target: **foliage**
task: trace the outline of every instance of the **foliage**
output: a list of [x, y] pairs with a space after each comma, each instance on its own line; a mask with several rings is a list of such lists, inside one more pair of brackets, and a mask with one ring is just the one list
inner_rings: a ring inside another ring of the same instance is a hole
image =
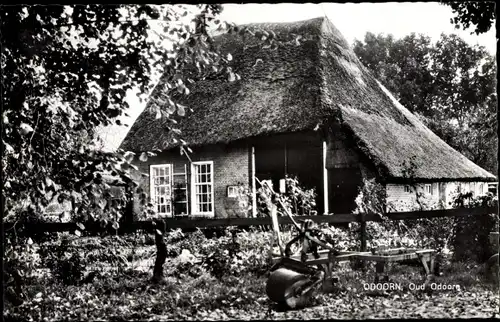
[[[138, 171], [133, 164], [134, 153], [123, 151], [108, 153], [94, 148], [95, 128], [121, 122], [117, 119], [128, 107], [124, 97], [133, 88], [147, 94], [152, 87], [151, 80], [155, 72], [162, 75], [162, 84], [169, 94], [155, 102], [157, 118], [168, 118], [174, 113], [185, 115], [187, 108], [176, 103], [169, 97], [174, 94], [189, 94], [187, 85], [215, 73], [230, 79], [236, 77], [231, 69], [224, 66], [231, 58], [217, 54], [213, 46], [213, 35], [208, 31], [251, 33], [248, 29], [241, 30], [216, 18], [222, 9], [221, 5], [213, 4], [191, 6], [177, 5], [94, 5], [65, 6], [21, 5], [4, 7], [0, 13], [2, 52], [3, 141], [4, 156], [2, 165], [5, 203], [7, 212], [23, 201], [27, 212], [41, 212], [52, 200], [62, 203], [66, 200], [72, 201], [72, 212], [108, 220], [119, 217], [119, 212], [106, 201], [110, 196], [110, 184], [119, 181], [136, 186], [130, 169]], [[153, 152], [144, 152], [138, 158], [145, 161]], [[270, 34], [262, 44], [271, 43], [274, 37]], [[163, 27], [163, 32], [156, 32], [152, 26]], [[175, 130], [172, 123], [165, 130]], [[145, 197], [144, 191], [136, 191], [140, 195]]]
[[68, 247], [70, 243], [69, 239], [67, 237], [63, 237], [60, 241], [59, 245], [54, 249], [41, 248], [40, 255], [43, 259], [43, 261], [55, 277], [60, 280], [65, 284], [69, 285], [74, 284], [79, 284], [83, 278], [85, 267], [83, 260], [78, 250], [73, 248]]
[[396, 39], [391, 35], [375, 34], [367, 32], [363, 41], [355, 40], [354, 51], [360, 59], [374, 74], [376, 78], [394, 94], [401, 104], [417, 115], [422, 122], [451, 146], [482, 167], [493, 173], [497, 173], [497, 131], [496, 106], [497, 102], [496, 85], [496, 68], [495, 59], [481, 46], [471, 46], [456, 35], [442, 35], [436, 43], [432, 43], [430, 38], [424, 35], [411, 34], [400, 39]]
[[285, 176], [285, 193], [283, 196], [285, 206], [291, 209], [292, 213], [298, 215], [313, 215], [317, 214], [316, 208], [316, 204], [315, 200], [317, 195], [314, 188], [312, 189], [306, 189], [301, 186], [298, 181], [297, 177], [293, 177]]
[[[454, 227], [454, 245], [455, 249], [454, 256], [454, 260], [467, 261], [485, 262], [495, 251], [490, 244], [489, 235], [491, 231], [498, 231], [499, 219], [497, 214], [490, 214], [492, 215], [460, 218], [455, 218]], [[486, 195], [482, 196], [473, 197], [471, 193], [458, 193], [454, 200], [454, 206], [459, 207], [472, 208], [482, 206], [491, 206], [496, 205], [498, 208], [498, 198], [490, 193]]]
[[32, 239], [28, 238], [23, 243], [13, 243], [11, 239], [6, 239], [3, 257], [3, 265], [4, 270], [3, 277], [3, 291], [5, 295], [5, 298], [16, 305], [22, 303], [26, 298], [23, 288], [27, 272], [31, 272], [36, 266], [35, 254], [36, 252], [34, 248]]
[[345, 271], [339, 268], [340, 290], [334, 293], [321, 295], [317, 300], [317, 306], [298, 311], [279, 312], [265, 296], [266, 275], [260, 276], [244, 273], [237, 276], [228, 276], [218, 279], [206, 273], [196, 277], [186, 276], [182, 278], [168, 277], [163, 284], [155, 285], [150, 284], [150, 274], [129, 270], [123, 271], [112, 276], [98, 277], [92, 282], [78, 286], [57, 284], [43, 279], [36, 280], [26, 288], [28, 301], [16, 308], [6, 302], [3, 317], [7, 320], [62, 320], [66, 319], [85, 320], [205, 320], [264, 320], [339, 318], [412, 318], [419, 317], [489, 317], [498, 312], [498, 295], [491, 286], [488, 287], [477, 278], [478, 267], [463, 264], [449, 266], [442, 277], [436, 277], [436, 282], [450, 285], [459, 284], [461, 288], [459, 292], [453, 291], [436, 291], [431, 294], [408, 290], [408, 283], [418, 284], [424, 280], [418, 268], [397, 265], [391, 272], [394, 281], [403, 283], [403, 291], [393, 291], [384, 296], [374, 296], [363, 288], [363, 283], [373, 281], [373, 271], [368, 273]]
[[359, 190], [359, 193], [355, 200], [356, 206], [354, 213], [369, 213], [382, 214], [386, 213], [386, 206], [387, 194], [385, 186], [379, 183], [377, 183], [375, 179], [369, 179], [363, 178], [362, 184]]
[[[221, 236], [213, 236], [208, 239], [200, 229], [192, 233], [183, 233], [177, 230], [168, 235], [166, 243], [168, 256], [174, 259], [174, 265], [168, 274], [179, 277], [182, 276], [200, 276], [205, 271], [216, 278], [219, 279], [229, 275], [236, 276], [249, 273], [256, 274], [263, 274], [270, 268], [269, 264], [268, 251], [271, 246], [271, 232], [261, 232], [239, 231], [234, 229], [226, 228]], [[188, 260], [178, 260], [182, 257]]]
[[495, 1], [448, 1], [441, 1], [441, 3], [451, 7], [455, 16], [455, 17], [449, 20], [457, 28], [467, 29], [471, 27], [471, 25], [475, 27], [474, 33], [479, 34], [489, 31], [495, 20]]
[[[382, 215], [382, 222], [366, 222], [367, 248], [382, 246], [420, 248], [431, 248], [436, 250], [440, 263], [453, 252], [453, 259], [459, 261], [468, 261], [484, 262], [492, 253], [489, 243], [489, 233], [498, 228], [498, 215], [493, 214], [484, 216], [468, 217], [423, 218], [415, 220], [409, 220], [393, 221]], [[385, 215], [384, 206], [385, 196], [383, 186], [373, 181], [366, 180], [360, 190], [360, 194], [356, 200], [358, 213], [369, 212]], [[457, 193], [454, 197], [453, 208], [467, 207], [471, 208], [483, 206], [492, 206], [498, 203], [497, 198], [490, 193], [473, 197], [472, 193]], [[415, 166], [410, 159], [405, 171], [414, 190], [416, 183], [411, 181]], [[360, 223], [352, 223], [349, 226], [352, 234], [355, 236], [359, 233]], [[419, 203], [419, 207], [424, 207], [424, 201], [417, 195], [416, 199]]]
[[78, 238], [63, 233], [58, 241], [45, 243], [41, 244], [38, 251], [42, 267], [49, 268], [54, 278], [66, 285], [79, 285], [89, 279], [89, 276], [97, 274], [105, 274], [102, 267], [96, 267], [94, 263], [105, 263], [105, 267], [111, 267], [114, 269], [123, 270], [128, 262], [126, 254], [131, 245], [127, 242], [116, 236], [111, 236], [97, 240], [91, 237]]
[[[317, 214], [316, 207], [316, 194], [315, 189], [306, 189], [299, 184], [297, 177], [289, 177], [288, 174], [285, 178], [285, 192], [283, 193], [274, 191], [280, 196], [283, 203], [292, 214], [297, 215], [313, 215]], [[257, 191], [257, 211], [259, 216], [270, 216], [270, 203], [272, 199], [271, 193], [267, 187], [260, 187]]]
[[[152, 209], [142, 188], [138, 187], [137, 179], [143, 175], [133, 163], [135, 154], [129, 151], [108, 152], [99, 149], [95, 129], [112, 124], [122, 125], [118, 118], [129, 109], [125, 97], [133, 88], [146, 95], [152, 89], [154, 76], [160, 75], [167, 94], [154, 99], [153, 106], [156, 117], [165, 119], [166, 129], [179, 133], [170, 117], [175, 113], [183, 116], [189, 108], [175, 103], [174, 95], [187, 95], [191, 84], [210, 75], [216, 75], [231, 81], [240, 77], [225, 65], [232, 57], [218, 54], [213, 45], [213, 31], [255, 35], [264, 45], [273, 43], [273, 34], [262, 35], [246, 28], [240, 28], [217, 19], [222, 9], [219, 4], [179, 5], [26, 5], [4, 6], [0, 12], [0, 28], [2, 80], [2, 174], [2, 200], [4, 221], [22, 220], [43, 212], [50, 204], [70, 202], [70, 216], [85, 223], [88, 219], [112, 223], [115, 229], [124, 211], [112, 201], [111, 186], [121, 184], [130, 187], [139, 197], [143, 211], [150, 213]], [[146, 150], [137, 157], [141, 162], [156, 154]], [[125, 201], [132, 196], [124, 196]]]

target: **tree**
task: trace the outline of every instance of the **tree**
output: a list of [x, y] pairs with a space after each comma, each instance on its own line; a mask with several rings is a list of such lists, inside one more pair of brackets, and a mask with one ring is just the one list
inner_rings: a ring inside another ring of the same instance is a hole
[[[222, 10], [222, 5], [212, 4], [191, 6], [177, 5], [54, 5], [25, 5], [3, 6], [0, 10], [0, 29], [2, 78], [2, 171], [4, 220], [23, 220], [39, 214], [55, 198], [60, 204], [69, 199], [73, 206], [71, 212], [84, 220], [91, 218], [116, 224], [121, 212], [108, 202], [110, 183], [121, 181], [128, 185], [137, 187], [130, 170], [137, 169], [132, 163], [135, 154], [126, 151], [106, 152], [94, 148], [95, 129], [111, 124], [128, 108], [125, 98], [127, 90], [137, 88], [146, 94], [152, 85], [150, 81], [155, 69], [162, 75], [162, 86], [182, 94], [188, 93], [188, 84], [204, 77], [211, 72], [233, 80], [235, 74], [225, 66], [230, 57], [219, 55], [215, 49], [211, 29], [223, 32], [252, 32], [223, 22], [216, 18]], [[168, 119], [174, 112], [184, 116], [186, 110], [167, 95], [156, 106], [156, 116]], [[138, 188], [142, 205], [147, 205], [146, 195]], [[152, 152], [145, 152], [138, 158], [145, 161]], [[263, 43], [271, 43], [274, 35], [269, 35]]]
[[356, 40], [354, 44], [354, 51], [363, 63], [374, 72], [376, 78], [380, 80], [391, 92], [393, 92], [401, 103], [413, 112], [418, 111], [425, 111], [428, 107], [429, 96], [432, 90], [430, 83], [431, 76], [428, 67], [430, 60], [431, 47], [430, 38], [426, 36], [413, 33], [401, 39], [396, 39], [391, 35], [384, 35], [380, 34], [377, 36], [369, 32], [365, 36], [364, 42]]
[[449, 20], [453, 25], [454, 23], [456, 28], [468, 29], [471, 25], [475, 27], [474, 33], [479, 34], [489, 31], [496, 18], [495, 11], [495, 1], [443, 1], [440, 3], [451, 7], [455, 17]]
[[483, 47], [470, 45], [456, 35], [442, 35], [434, 45], [427, 36], [412, 34], [396, 40], [392, 35], [374, 35], [367, 32], [364, 42], [356, 41], [353, 48], [357, 55], [384, 85], [395, 94], [399, 101], [411, 111], [418, 115], [425, 124], [446, 142], [479, 165], [493, 173], [497, 172], [496, 149], [497, 136], [496, 131], [497, 123], [495, 115], [496, 97], [496, 69], [495, 60]]

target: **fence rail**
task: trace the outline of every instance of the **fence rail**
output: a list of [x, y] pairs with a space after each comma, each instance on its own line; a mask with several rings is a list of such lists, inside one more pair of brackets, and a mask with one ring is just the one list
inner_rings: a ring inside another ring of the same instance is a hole
[[[168, 229], [183, 228], [187, 229], [192, 228], [211, 228], [235, 226], [241, 227], [260, 226], [271, 225], [271, 219], [268, 217], [260, 218], [222, 218], [218, 219], [202, 218], [167, 218], [159, 220], [141, 221], [127, 222], [121, 223], [118, 231], [124, 231], [129, 232], [139, 230], [153, 231], [155, 229], [163, 230]], [[498, 213], [498, 207], [479, 207], [477, 208], [463, 208], [443, 210], [400, 212], [389, 213], [384, 216], [391, 220], [410, 220], [426, 218], [454, 217], [478, 216]], [[3, 223], [3, 231], [7, 234], [11, 234], [22, 230], [26, 234], [45, 232], [57, 232], [74, 231], [79, 229], [76, 223], [69, 222], [67, 223]], [[310, 219], [317, 223], [327, 223], [338, 224], [354, 222], [359, 222], [363, 224], [370, 221], [383, 221], [382, 217], [376, 214], [343, 214], [308, 216], [295, 216], [294, 219], [299, 220]], [[116, 232], [116, 230], [109, 227], [103, 227], [98, 224], [85, 226], [85, 230], [89, 231]], [[292, 223], [289, 217], [279, 217], [279, 224], [287, 225]]]

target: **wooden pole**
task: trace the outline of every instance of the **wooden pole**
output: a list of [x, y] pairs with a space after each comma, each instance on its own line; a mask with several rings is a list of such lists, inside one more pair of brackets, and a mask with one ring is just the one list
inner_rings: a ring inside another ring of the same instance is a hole
[[256, 186], [256, 179], [255, 158], [255, 148], [253, 145], [251, 148], [251, 174], [252, 194], [252, 217], [257, 217], [257, 213]]
[[327, 155], [327, 145], [326, 141], [323, 141], [323, 146], [322, 151], [323, 151], [322, 155], [323, 161], [323, 187], [324, 207], [324, 212], [325, 214], [329, 214], [329, 209], [328, 182], [328, 171], [326, 167]]

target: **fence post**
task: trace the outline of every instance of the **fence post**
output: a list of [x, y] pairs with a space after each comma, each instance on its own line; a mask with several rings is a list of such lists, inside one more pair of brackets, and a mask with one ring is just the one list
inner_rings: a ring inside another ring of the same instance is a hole
[[361, 247], [361, 251], [364, 252], [366, 251], [367, 247], [367, 241], [366, 224], [365, 215], [366, 214], [362, 213], [360, 215], [360, 231]]

